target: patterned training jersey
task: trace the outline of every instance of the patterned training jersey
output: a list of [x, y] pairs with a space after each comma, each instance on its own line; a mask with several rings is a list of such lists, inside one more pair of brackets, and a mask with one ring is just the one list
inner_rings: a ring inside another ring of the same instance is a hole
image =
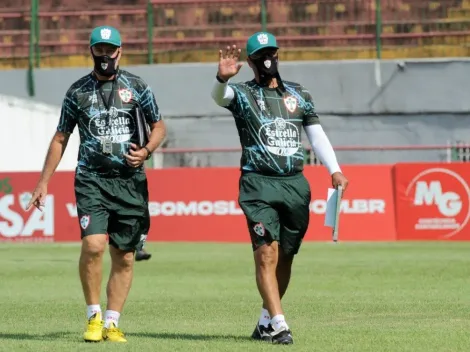
[[304, 152], [301, 141], [301, 131], [303, 126], [319, 124], [319, 119], [315, 111], [310, 93], [298, 83], [283, 81], [286, 90], [283, 94], [280, 89], [275, 88], [261, 87], [254, 80], [242, 83], [228, 84], [235, 91], [235, 97], [226, 108], [231, 111], [234, 117], [242, 148], [241, 167], [242, 171], [252, 171], [267, 175], [289, 175], [297, 173], [303, 170]]
[[[95, 76], [91, 73], [76, 81], [68, 90], [63, 101], [60, 119], [57, 130], [64, 133], [72, 133], [77, 124], [80, 136], [77, 172], [89, 172], [102, 175], [113, 175], [118, 176], [124, 173], [142, 172], [144, 167], [136, 168], [128, 166], [124, 154], [129, 153], [131, 143], [137, 143], [136, 107], [140, 105], [141, 111], [149, 125], [162, 119], [152, 90], [141, 78], [126, 71], [119, 70], [114, 88], [114, 105], [110, 97], [113, 87], [113, 81], [98, 81]], [[102, 141], [105, 137], [112, 140], [112, 152], [108, 154], [102, 152]], [[108, 103], [112, 104], [109, 108], [109, 115], [107, 110]]]

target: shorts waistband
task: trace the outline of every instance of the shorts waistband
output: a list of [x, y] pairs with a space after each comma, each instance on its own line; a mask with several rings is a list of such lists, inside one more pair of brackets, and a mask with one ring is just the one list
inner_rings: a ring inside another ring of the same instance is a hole
[[299, 178], [303, 176], [303, 172], [298, 172], [294, 174], [282, 175], [276, 175], [264, 174], [252, 171], [242, 171], [242, 176], [257, 177], [259, 177], [269, 179], [286, 180], [290, 180]]
[[82, 167], [77, 167], [75, 171], [75, 176], [95, 177], [103, 179], [129, 179], [137, 175], [141, 175], [145, 173], [143, 169], [133, 169], [130, 171], [122, 171], [118, 173], [116, 172], [100, 173], [90, 170], [88, 170]]

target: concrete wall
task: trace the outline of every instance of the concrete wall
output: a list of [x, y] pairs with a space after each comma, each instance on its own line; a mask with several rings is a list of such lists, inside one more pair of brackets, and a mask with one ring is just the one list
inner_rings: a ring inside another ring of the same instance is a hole
[[[425, 60], [407, 61], [401, 70], [396, 61], [384, 61], [378, 66], [375, 61], [349, 61], [281, 62], [280, 72], [283, 79], [300, 82], [312, 92], [319, 113], [364, 115], [371, 114], [392, 114], [449, 113], [464, 113], [470, 111], [470, 101], [468, 93], [470, 89], [470, 60], [449, 60]], [[145, 66], [125, 67], [130, 71], [144, 78], [154, 89], [159, 104], [165, 116], [218, 116], [226, 114], [224, 110], [214, 105], [209, 96], [211, 85], [218, 65], [214, 64], [169, 64]], [[73, 82], [91, 70], [82, 69], [42, 69], [35, 71], [35, 76], [37, 95], [36, 100], [46, 103], [56, 105], [60, 104], [67, 89]], [[0, 86], [0, 93], [20, 97], [26, 97], [26, 70], [0, 71], [0, 82], [9, 82]], [[235, 81], [252, 79], [252, 70], [245, 64]]]

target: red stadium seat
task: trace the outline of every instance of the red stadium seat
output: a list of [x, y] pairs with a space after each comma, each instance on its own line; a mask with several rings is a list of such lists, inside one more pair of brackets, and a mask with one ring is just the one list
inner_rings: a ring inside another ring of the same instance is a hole
[[[349, 48], [373, 47], [375, 39], [375, 0], [277, 0], [267, 2], [268, 29], [277, 35], [283, 47], [316, 49], [336, 47]], [[261, 28], [261, 6], [257, 0], [153, 0], [154, 36], [155, 50], [160, 53], [169, 50], [212, 50], [233, 42], [242, 43], [248, 35]], [[61, 0], [40, 0], [40, 42], [41, 52], [47, 54], [83, 54], [86, 50], [90, 29], [97, 25], [108, 24], [120, 28], [129, 51], [145, 53], [147, 49], [147, 0]], [[470, 34], [470, 0], [386, 0], [381, 3], [383, 47], [429, 45], [462, 45]], [[3, 0], [0, 15], [0, 35], [2, 39], [2, 55], [13, 55], [12, 47], [28, 49], [30, 18], [30, 0]]]

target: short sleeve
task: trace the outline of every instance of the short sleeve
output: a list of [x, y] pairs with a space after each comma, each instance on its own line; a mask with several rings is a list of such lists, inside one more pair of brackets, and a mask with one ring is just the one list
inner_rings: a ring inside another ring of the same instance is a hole
[[73, 90], [69, 89], [66, 94], [63, 101], [61, 111], [60, 119], [57, 127], [57, 131], [72, 134], [77, 122], [78, 110], [78, 106], [76, 96]]
[[310, 93], [307, 89], [303, 91], [304, 101], [303, 107], [304, 111], [303, 122], [303, 126], [315, 125], [320, 123], [319, 118], [316, 112], [315, 111], [315, 107]]
[[148, 84], [144, 84], [144, 89], [140, 96], [139, 102], [146, 121], [149, 125], [157, 122], [161, 120], [161, 115], [154, 95], [152, 90]]

